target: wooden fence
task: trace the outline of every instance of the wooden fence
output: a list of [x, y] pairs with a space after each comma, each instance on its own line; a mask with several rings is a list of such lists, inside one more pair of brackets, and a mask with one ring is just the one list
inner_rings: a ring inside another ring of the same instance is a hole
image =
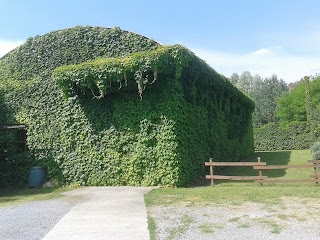
[[[320, 160], [312, 160], [308, 161], [308, 164], [300, 165], [269, 165], [267, 166], [266, 162], [261, 162], [260, 158], [257, 159], [257, 162], [214, 162], [210, 157], [209, 162], [205, 162], [205, 166], [210, 166], [210, 175], [206, 175], [206, 179], [211, 179], [211, 185], [214, 186], [214, 180], [231, 180], [235, 181], [248, 180], [252, 180], [261, 184], [266, 183], [283, 183], [312, 182], [316, 183], [318, 186], [320, 182], [320, 176], [318, 170], [320, 164]], [[290, 169], [293, 168], [314, 168], [314, 174], [309, 176], [309, 179], [268, 179], [268, 176], [262, 174], [262, 170], [271, 170]], [[253, 167], [254, 170], [258, 170], [258, 176], [234, 176], [218, 175], [214, 175], [213, 171], [213, 167], [218, 167], [216, 166], [236, 167], [234, 166], [241, 167]]]

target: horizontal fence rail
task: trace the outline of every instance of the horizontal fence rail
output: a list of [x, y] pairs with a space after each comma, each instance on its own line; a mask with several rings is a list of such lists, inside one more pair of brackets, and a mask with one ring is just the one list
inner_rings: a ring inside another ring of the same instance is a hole
[[[229, 180], [236, 181], [247, 180], [252, 180], [261, 184], [266, 183], [295, 183], [310, 182], [314, 182], [318, 186], [320, 182], [320, 176], [318, 170], [320, 164], [320, 160], [308, 160], [309, 164], [293, 165], [267, 165], [266, 162], [261, 162], [261, 158], [257, 158], [257, 162], [214, 162], [210, 157], [209, 162], [205, 162], [205, 166], [210, 166], [210, 175], [206, 175], [206, 179], [211, 179], [211, 185], [214, 186], [214, 180]], [[309, 176], [309, 179], [268, 179], [268, 176], [263, 176], [262, 170], [271, 170], [290, 169], [295, 168], [314, 168], [314, 174]], [[214, 175], [213, 172], [213, 167], [219, 167], [217, 166], [236, 167], [253, 167], [254, 170], [258, 170], [258, 176], [236, 176]]]
[[210, 162], [206, 162], [205, 165], [206, 166], [266, 166], [266, 162], [212, 162], [212, 158]]
[[253, 169], [258, 170], [272, 170], [281, 169], [298, 168], [313, 168], [315, 167], [314, 164], [310, 164], [306, 165], [276, 165], [260, 166], [253, 166]]

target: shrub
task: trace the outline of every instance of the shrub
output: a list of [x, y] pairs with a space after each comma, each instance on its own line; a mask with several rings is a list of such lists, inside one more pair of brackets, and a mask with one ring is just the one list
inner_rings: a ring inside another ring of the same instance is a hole
[[316, 142], [311, 146], [311, 150], [313, 159], [320, 160], [320, 142]]

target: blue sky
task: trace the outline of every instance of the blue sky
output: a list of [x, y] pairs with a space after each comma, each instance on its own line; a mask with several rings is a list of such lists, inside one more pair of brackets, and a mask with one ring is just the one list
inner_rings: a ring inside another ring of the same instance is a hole
[[135, 32], [151, 38], [163, 44], [181, 44], [189, 48], [208, 63], [217, 71], [228, 77], [234, 72], [241, 73], [246, 70], [266, 78], [274, 74], [289, 83], [297, 81], [304, 76], [320, 73], [320, 0], [201, 0], [196, 1], [168, 0], [149, 1], [145, 0], [119, 0], [115, 1], [91, 0], [68, 0], [42, 0], [0, 0], [0, 57], [29, 38], [47, 33], [51, 31], [81, 25], [112, 27], [117, 26], [122, 29]]

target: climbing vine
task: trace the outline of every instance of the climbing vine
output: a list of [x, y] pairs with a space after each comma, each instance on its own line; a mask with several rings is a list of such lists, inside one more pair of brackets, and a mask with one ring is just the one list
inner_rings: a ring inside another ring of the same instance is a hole
[[13, 122], [27, 124], [28, 144], [29, 152], [34, 164], [42, 165], [48, 168], [49, 177], [65, 182], [72, 182], [84, 185], [159, 185], [182, 186], [204, 175], [205, 171], [203, 163], [210, 157], [226, 160], [238, 160], [253, 153], [251, 114], [254, 108], [254, 103], [229, 83], [226, 78], [216, 72], [204, 62], [187, 49], [179, 45], [169, 46], [160, 46], [156, 42], [136, 34], [126, 32], [117, 28], [109, 29], [86, 27], [77, 27], [51, 33], [30, 39], [24, 44], [0, 60], [0, 81], [13, 84], [0, 84], [3, 94], [2, 100]]
[[2, 58], [0, 62], [0, 76], [11, 79], [16, 79], [29, 80], [35, 77], [44, 76], [42, 77], [51, 78], [52, 70], [60, 66], [74, 64], [78, 64], [90, 60], [94, 60], [103, 57], [107, 58], [112, 57], [124, 56], [136, 52], [159, 48], [160, 44], [146, 37], [130, 32], [122, 30], [118, 27], [110, 28], [84, 26], [80, 26], [72, 28], [66, 29], [51, 32], [41, 36], [32, 37], [28, 38], [26, 42]]
[[[137, 83], [138, 92], [141, 98], [142, 93], [145, 89], [147, 84], [153, 84], [157, 79], [159, 74], [170, 75], [176, 70], [176, 78], [179, 78], [182, 70], [187, 63], [187, 61], [180, 61], [184, 58], [188, 58], [191, 54], [186, 48], [178, 45], [173, 46], [161, 47], [155, 50], [141, 52], [132, 54], [126, 57], [121, 57], [109, 59], [100, 59], [75, 65], [63, 66], [58, 68], [53, 71], [53, 78], [61, 88], [62, 88], [66, 95], [72, 94], [76, 88], [83, 90], [90, 90], [94, 97], [99, 99], [104, 96], [113, 85], [117, 84], [118, 89], [120, 89], [124, 86], [128, 86], [128, 80], [133, 80]], [[94, 95], [97, 89], [99, 96]]]

